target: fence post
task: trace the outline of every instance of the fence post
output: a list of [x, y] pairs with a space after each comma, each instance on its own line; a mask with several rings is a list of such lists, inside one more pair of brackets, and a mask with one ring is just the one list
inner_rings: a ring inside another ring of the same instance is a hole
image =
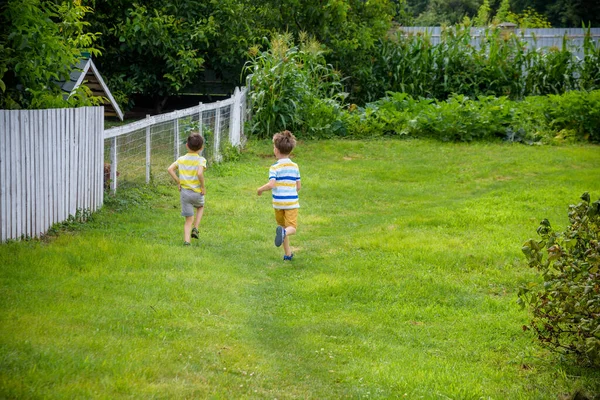
[[253, 74], [250, 74], [246, 79], [245, 98], [245, 102], [246, 108], [244, 118], [244, 122], [252, 119], [252, 109], [253, 105], [251, 95], [250, 97], [252, 78]]
[[200, 135], [203, 136], [203, 103], [201, 102], [199, 103], [199, 107], [198, 116], [199, 126], [198, 130]]
[[214, 158], [213, 156], [215, 162], [220, 162], [222, 158], [220, 152], [220, 143], [221, 121], [221, 101], [217, 101], [217, 106], [215, 110], [215, 125], [213, 137], [214, 137]]
[[178, 124], [179, 119], [175, 119], [174, 124], [174, 158], [176, 161], [179, 157], [179, 122]]
[[117, 185], [117, 171], [118, 165], [117, 167], [118, 159], [117, 155], [118, 153], [117, 136], [112, 138], [110, 152], [111, 163], [110, 178], [110, 188], [113, 195], [116, 193]]
[[[199, 122], [198, 127], [198, 131], [201, 136], [205, 139], [204, 136], [203, 131], [203, 118], [204, 104], [201, 102], [199, 102], [198, 120]], [[207, 145], [206, 140], [205, 140], [204, 147], [204, 148], [201, 153], [202, 156], [206, 156], [206, 151]]]
[[[150, 181], [150, 176], [151, 170], [150, 172], [151, 164], [151, 127], [149, 126], [147, 127], [146, 128], [146, 183], [148, 184]], [[150, 115], [146, 115], [146, 118], [150, 118]]]
[[234, 100], [232, 106], [232, 112], [230, 118], [230, 125], [229, 140], [231, 145], [235, 146], [239, 146], [240, 142], [241, 113], [241, 91], [237, 86], [234, 91]]
[[2, 243], [8, 239], [8, 223], [7, 212], [8, 208], [6, 191], [7, 187], [6, 182], [8, 181], [7, 177], [8, 173], [8, 158], [7, 154], [9, 146], [9, 113], [3, 110], [0, 110], [0, 132], [3, 132], [0, 135], [0, 243]]

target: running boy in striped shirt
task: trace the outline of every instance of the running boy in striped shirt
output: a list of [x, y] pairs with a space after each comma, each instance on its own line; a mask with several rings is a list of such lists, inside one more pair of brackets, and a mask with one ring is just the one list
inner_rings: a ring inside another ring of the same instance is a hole
[[[197, 132], [192, 132], [187, 139], [186, 146], [188, 153], [178, 158], [174, 163], [169, 166], [168, 171], [172, 178], [178, 185], [180, 193], [181, 211], [181, 215], [185, 217], [184, 230], [184, 246], [190, 246], [191, 237], [198, 239], [199, 235], [198, 229], [204, 210], [204, 196], [206, 192], [205, 186], [204, 173], [207, 163], [206, 159], [198, 154], [203, 150], [204, 141], [203, 137]], [[194, 218], [194, 208], [197, 213]], [[174, 171], [178, 170], [178, 174]]]
[[289, 236], [296, 234], [299, 200], [298, 193], [301, 188], [300, 175], [298, 165], [292, 161], [289, 157], [296, 144], [296, 140], [293, 134], [289, 131], [285, 130], [274, 135], [273, 139], [274, 149], [273, 149], [277, 162], [270, 167], [269, 172], [269, 182], [257, 189], [257, 193], [259, 196], [266, 191], [272, 190], [272, 201], [275, 212], [275, 217], [277, 224], [275, 240], [275, 245], [278, 247], [283, 244], [285, 253], [283, 259], [284, 260], [292, 261], [293, 256], [289, 242]]

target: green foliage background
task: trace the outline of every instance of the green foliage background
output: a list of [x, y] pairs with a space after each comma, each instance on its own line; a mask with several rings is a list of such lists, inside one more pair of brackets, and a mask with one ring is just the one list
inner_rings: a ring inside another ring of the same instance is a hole
[[[168, 1], [150, 0], [140, 3], [118, 0], [48, 0], [11, 0], [1, 5], [3, 23], [0, 27], [0, 85], [4, 107], [54, 106], [57, 93], [51, 82], [64, 77], [82, 51], [91, 52], [111, 90], [125, 110], [132, 106], [133, 94], [153, 99], [155, 112], [161, 112], [168, 97], [191, 91], [204, 92], [211, 82], [213, 72], [224, 85], [221, 90], [246, 83], [242, 65], [248, 60], [248, 49], [258, 47], [260, 51], [268, 51], [268, 40], [278, 33], [289, 33], [297, 42], [303, 32], [323, 45], [325, 61], [340, 72], [350, 99], [360, 105], [379, 99], [389, 90], [442, 99], [453, 93], [495, 95], [540, 94], [573, 89], [572, 82], [557, 82], [577, 68], [564, 49], [548, 54], [523, 54], [516, 43], [504, 44], [489, 40], [489, 58], [486, 62], [486, 51], [478, 52], [461, 45], [464, 35], [458, 33], [443, 46], [434, 49], [425, 42], [395, 43], [386, 37], [392, 25], [458, 23], [472, 19], [481, 24], [505, 16], [522, 24], [531, 24], [535, 18], [547, 20], [558, 27], [560, 18], [571, 26], [598, 26], [595, 10], [600, 6], [583, 1], [576, 4], [567, 4], [561, 0], [541, 3], [533, 1], [420, 0], [326, 0], [278, 0]], [[598, 79], [598, 51], [590, 57], [583, 75], [589, 80]], [[514, 76], [522, 72], [521, 65], [531, 69], [532, 82], [522, 82]], [[89, 93], [77, 93], [71, 104], [89, 103]], [[320, 114], [327, 114], [327, 107], [319, 105]], [[544, 84], [536, 83], [548, 76], [550, 81]], [[437, 20], [427, 20], [427, 15], [436, 16]]]
[[93, 10], [76, 2], [42, 2], [38, 0], [11, 0], [1, 6], [0, 21], [0, 108], [10, 109], [31, 108], [71, 107], [98, 104], [101, 99], [94, 98], [86, 87], [81, 87], [67, 99], [62, 98], [64, 94], [54, 82], [68, 80], [73, 67], [80, 61], [83, 51], [96, 56], [102, 54], [93, 46], [98, 34], [89, 31], [89, 23], [83, 19]]

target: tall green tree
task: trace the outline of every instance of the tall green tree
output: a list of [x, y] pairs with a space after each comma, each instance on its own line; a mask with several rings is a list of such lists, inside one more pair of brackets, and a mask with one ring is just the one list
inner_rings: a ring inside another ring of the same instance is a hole
[[101, 42], [104, 54], [98, 61], [114, 92], [118, 93], [121, 101], [136, 93], [152, 98], [156, 110], [160, 111], [168, 96], [180, 93], [187, 85], [191, 84], [202, 70], [205, 59], [199, 50], [207, 40], [206, 32], [213, 28], [213, 22], [208, 18], [201, 18], [192, 6], [192, 2], [178, 2], [146, 1], [144, 5], [119, 0], [95, 3], [96, 11], [90, 20], [94, 29], [102, 31]]
[[255, 43], [270, 35], [264, 27], [264, 21], [271, 17], [263, 9], [250, 0], [202, 0], [198, 1], [170, 0], [147, 0], [142, 5], [123, 0], [97, 1], [88, 0], [89, 4], [95, 7], [95, 12], [90, 21], [93, 27], [102, 32], [101, 41], [103, 56], [98, 60], [114, 91], [118, 90], [124, 100], [137, 93], [153, 99], [155, 111], [159, 112], [169, 96], [192, 90], [201, 90], [205, 82], [205, 69], [216, 73], [216, 78], [232, 84], [239, 84], [242, 67], [247, 58], [247, 51]]
[[168, 96], [180, 93], [192, 87], [201, 87], [205, 79], [203, 69], [214, 71], [219, 79], [237, 84], [243, 83], [242, 67], [247, 58], [248, 49], [255, 45], [264, 50], [267, 39], [274, 33], [288, 32], [297, 40], [303, 32], [319, 41], [326, 52], [327, 60], [349, 76], [360, 62], [366, 62], [365, 52], [380, 38], [386, 35], [396, 14], [403, 8], [404, 0], [266, 0], [262, 3], [251, 0], [146, 0], [143, 6], [123, 0], [98, 1], [87, 0], [96, 9], [91, 21], [93, 29], [101, 31], [102, 58], [98, 60], [105, 75], [110, 79], [112, 91], [121, 90], [125, 96], [138, 93], [154, 97], [157, 111]]
[[[555, 27], [580, 27], [584, 24], [594, 27], [600, 26], [600, 2], [596, 0], [509, 0], [510, 11], [516, 14], [522, 14], [526, 9], [531, 9], [540, 14]], [[483, 4], [483, 0], [407, 0], [406, 8], [412, 15], [414, 19], [414, 25], [429, 26], [444, 24], [453, 24], [461, 22], [466, 15], [472, 19], [477, 15], [478, 8]], [[506, 12], [507, 1], [502, 0], [490, 0], [489, 4], [493, 14], [501, 11]]]
[[85, 87], [80, 87], [76, 93], [64, 100], [64, 94], [54, 82], [68, 79], [70, 73], [81, 58], [84, 51], [98, 56], [99, 51], [93, 47], [98, 35], [88, 32], [88, 23], [84, 21], [84, 16], [92, 10], [75, 1], [10, 0], [2, 8], [0, 15], [0, 108], [38, 108], [63, 107], [94, 104], [98, 102]]
[[415, 25], [420, 26], [437, 26], [445, 24], [449, 25], [459, 23], [466, 17], [472, 17], [476, 15], [481, 4], [480, 0], [430, 0], [424, 12], [415, 17]]

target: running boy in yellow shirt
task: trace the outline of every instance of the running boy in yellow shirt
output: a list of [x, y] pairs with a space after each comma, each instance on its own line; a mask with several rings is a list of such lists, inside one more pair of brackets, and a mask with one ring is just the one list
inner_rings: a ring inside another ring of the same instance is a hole
[[[204, 175], [207, 163], [206, 159], [198, 154], [202, 151], [204, 144], [204, 139], [198, 132], [192, 132], [186, 141], [187, 154], [178, 158], [174, 163], [169, 166], [168, 171], [172, 178], [178, 185], [180, 193], [181, 211], [181, 215], [185, 217], [184, 230], [184, 246], [190, 246], [191, 237], [198, 239], [199, 235], [198, 228], [203, 215], [204, 207], [204, 197], [206, 193]], [[194, 219], [194, 209], [197, 211]], [[178, 170], [178, 174], [174, 171]]]

